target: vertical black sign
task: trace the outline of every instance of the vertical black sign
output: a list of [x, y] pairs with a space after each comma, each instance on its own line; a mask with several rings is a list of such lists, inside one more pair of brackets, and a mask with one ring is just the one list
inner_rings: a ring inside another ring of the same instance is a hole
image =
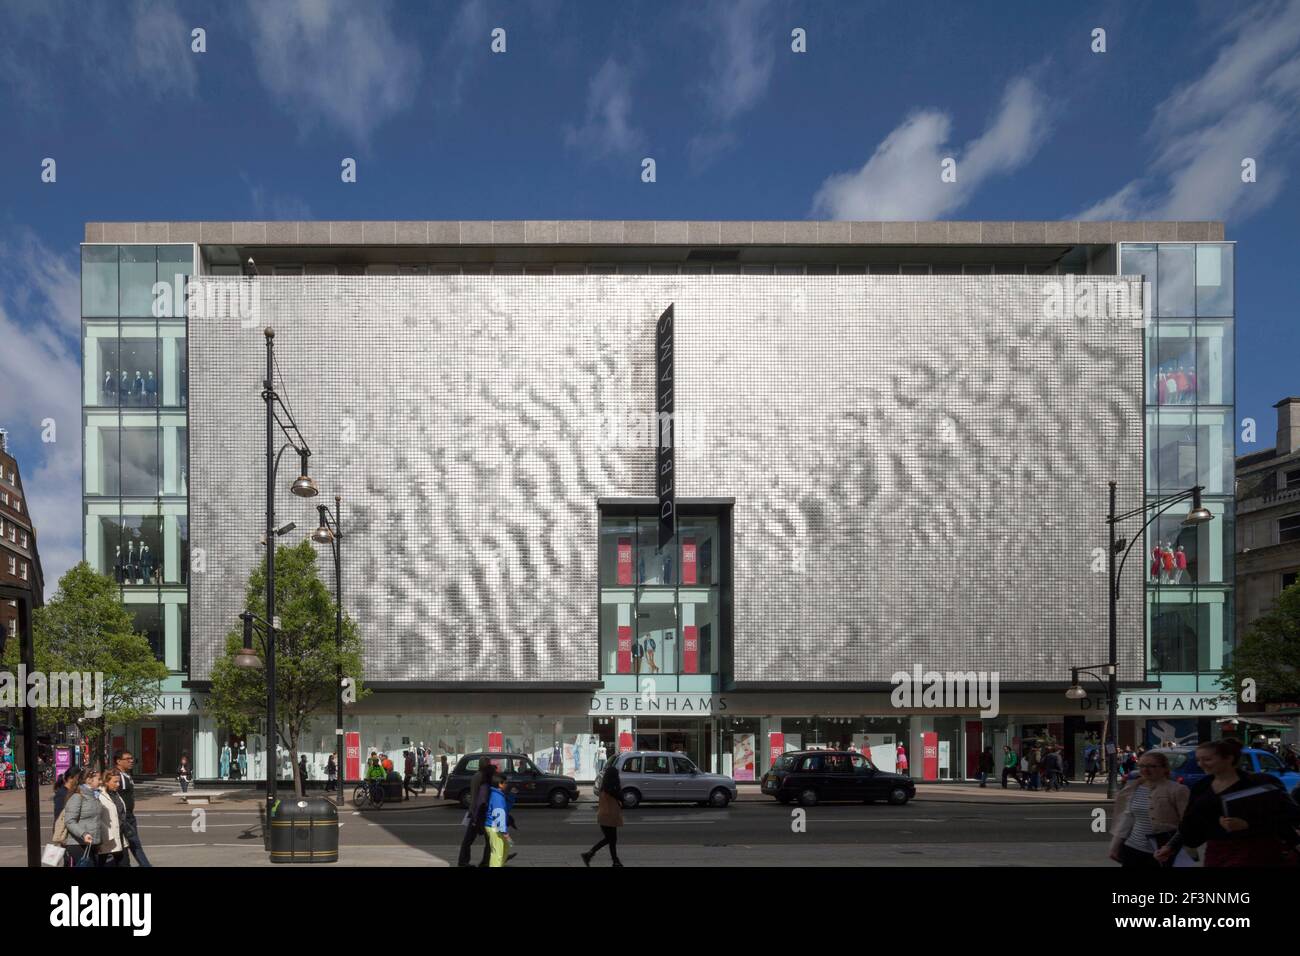
[[675, 535], [675, 459], [673, 426], [674, 410], [674, 308], [671, 303], [658, 321], [656, 331], [657, 492], [659, 507], [658, 547], [664, 549]]

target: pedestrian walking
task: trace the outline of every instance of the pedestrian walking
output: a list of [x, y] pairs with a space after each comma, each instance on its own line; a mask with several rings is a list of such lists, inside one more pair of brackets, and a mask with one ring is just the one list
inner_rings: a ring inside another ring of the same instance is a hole
[[449, 764], [447, 754], [440, 755], [440, 777], [437, 786], [438, 795], [441, 799], [445, 786], [449, 771]]
[[485, 835], [485, 846], [479, 866], [488, 866], [490, 860], [491, 844], [484, 833], [484, 826], [487, 814], [488, 795], [495, 772], [495, 767], [487, 758], [481, 758], [481, 762], [469, 785], [468, 792], [467, 811], [462, 821], [464, 831], [458, 859], [458, 866], [464, 867], [469, 866], [472, 846], [480, 834]]
[[92, 770], [83, 774], [82, 781], [76, 792], [69, 797], [63, 811], [63, 826], [67, 835], [63, 841], [73, 867], [92, 867], [96, 865], [95, 847], [101, 840], [101, 826], [102, 806], [96, 794], [101, 782], [101, 773]]
[[100, 839], [95, 848], [98, 867], [120, 867], [131, 865], [128, 847], [131, 824], [127, 821], [125, 806], [120, 795], [121, 775], [119, 771], [111, 769], [104, 773], [102, 786], [95, 793], [102, 806]]
[[1190, 792], [1186, 786], [1170, 779], [1170, 768], [1167, 756], [1161, 753], [1151, 752], [1144, 755], [1138, 764], [1141, 777], [1128, 783], [1116, 796], [1113, 813], [1115, 824], [1109, 854], [1110, 858], [1127, 868], [1161, 868], [1154, 853], [1168, 842], [1177, 830], [1189, 803]]
[[192, 778], [192, 771], [187, 753], [182, 753], [177, 770], [177, 778], [181, 788], [181, 793], [186, 793]]
[[1033, 746], [1030, 751], [1028, 759], [1029, 789], [1035, 791], [1040, 790], [1042, 752], [1038, 746]]
[[502, 774], [495, 774], [491, 780], [491, 788], [488, 795], [487, 817], [485, 824], [490, 850], [489, 866], [494, 868], [503, 867], [514, 854], [507, 855], [512, 842], [508, 833], [510, 814], [514, 799], [507, 791], [507, 778]]
[[338, 767], [335, 756], [332, 752], [328, 757], [326, 768], [325, 767], [328, 788], [333, 790], [336, 786], [338, 775]]
[[617, 842], [618, 830], [623, 824], [623, 813], [620, 775], [617, 766], [607, 766], [603, 774], [597, 810], [597, 821], [602, 833], [602, 838], [588, 851], [580, 854], [585, 866], [590, 866], [591, 861], [601, 848], [608, 846], [613, 866], [618, 867], [622, 866], [617, 853]]
[[53, 798], [54, 820], [58, 819], [64, 808], [69, 797], [76, 792], [81, 783], [82, 771], [79, 767], [71, 767], [65, 774], [60, 776], [56, 782]]
[[1085, 762], [1086, 784], [1092, 784], [1100, 770], [1099, 752], [1097, 746], [1090, 746], [1085, 753]]
[[128, 847], [137, 864], [142, 867], [152, 867], [139, 838], [139, 827], [134, 814], [135, 800], [134, 792], [135, 786], [131, 774], [135, 759], [133, 754], [126, 750], [119, 750], [114, 753], [114, 766], [121, 774], [121, 786], [119, 791], [126, 811], [126, 818], [130, 825], [128, 837]]
[[991, 747], [986, 747], [979, 757], [979, 770], [980, 788], [986, 787], [988, 776], [993, 772], [995, 763], [993, 753]]
[[1058, 791], [1062, 788], [1063, 766], [1062, 756], [1058, 748], [1052, 747], [1044, 756], [1041, 764], [1044, 775], [1044, 789], [1049, 791], [1054, 790]]
[[403, 780], [404, 796], [408, 794], [418, 796], [420, 791], [416, 785], [418, 781], [416, 774], [417, 764], [415, 754], [408, 749], [404, 754], [404, 776]]
[[1019, 761], [1013, 749], [1009, 744], [1004, 746], [1003, 766], [1001, 783], [1003, 789], [1007, 789], [1007, 781], [1009, 775], [1019, 783], [1020, 779], [1018, 769]]
[[1018, 781], [1022, 790], [1028, 789], [1029, 775], [1029, 758], [1027, 750], [1020, 758], [1019, 765], [1020, 771]]
[[[1279, 780], [1270, 774], [1256, 774], [1239, 769], [1242, 744], [1235, 737], [1201, 743], [1196, 750], [1197, 765], [1208, 774], [1193, 787], [1188, 805], [1177, 832], [1154, 856], [1161, 864], [1172, 858], [1182, 846], [1194, 847], [1205, 846], [1204, 867], [1281, 866], [1295, 861], [1296, 828], [1300, 825], [1300, 806], [1289, 798]], [[1228, 801], [1240, 808], [1241, 816], [1228, 816]]]

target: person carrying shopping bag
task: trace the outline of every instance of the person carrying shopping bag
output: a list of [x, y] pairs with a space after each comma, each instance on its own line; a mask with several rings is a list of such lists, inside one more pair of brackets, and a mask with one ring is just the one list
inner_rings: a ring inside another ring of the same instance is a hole
[[63, 811], [63, 823], [67, 834], [64, 843], [74, 867], [92, 867], [96, 865], [96, 847], [102, 840], [102, 819], [103, 809], [96, 792], [100, 786], [101, 776], [98, 771], [89, 771], [83, 777], [83, 781], [76, 793], [69, 797]]
[[102, 787], [95, 793], [103, 808], [101, 815], [101, 839], [96, 847], [97, 865], [103, 867], [130, 866], [129, 843], [133, 832], [120, 791], [122, 779], [120, 772], [112, 769], [105, 772]]

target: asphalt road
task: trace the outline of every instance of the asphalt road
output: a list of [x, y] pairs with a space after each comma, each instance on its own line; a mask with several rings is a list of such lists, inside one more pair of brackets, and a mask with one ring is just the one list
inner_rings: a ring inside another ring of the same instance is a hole
[[[626, 865], [1015, 865], [1112, 866], [1105, 853], [1107, 836], [1092, 832], [1089, 804], [978, 804], [925, 800], [899, 807], [877, 804], [820, 805], [800, 812], [768, 801], [739, 801], [723, 810], [682, 805], [645, 806], [625, 813], [626, 824], [619, 834], [620, 855]], [[462, 834], [461, 811], [448, 803], [431, 803], [427, 806], [397, 807], [359, 813], [348, 809], [341, 815], [341, 857], [345, 862], [380, 865], [454, 865]], [[200, 816], [183, 808], [143, 811], [139, 816], [143, 840], [152, 860], [159, 865], [203, 866], [254, 865], [264, 861], [257, 811], [247, 804], [209, 806]], [[582, 865], [577, 854], [599, 838], [594, 802], [585, 800], [565, 810], [516, 807], [516, 865]], [[0, 813], [0, 865], [21, 865], [24, 835], [21, 814]]]

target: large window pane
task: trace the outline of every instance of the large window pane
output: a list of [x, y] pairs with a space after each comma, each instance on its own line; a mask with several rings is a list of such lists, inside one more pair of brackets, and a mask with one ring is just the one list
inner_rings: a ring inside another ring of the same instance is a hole
[[161, 582], [162, 563], [163, 559], [162, 519], [156, 515], [131, 515], [127, 513], [122, 517], [122, 541], [119, 560], [122, 570], [122, 582], [127, 586], [155, 586]]
[[1188, 489], [1197, 484], [1203, 485], [1207, 495], [1231, 494], [1233, 477], [1233, 453], [1231, 421], [1225, 410], [1209, 408], [1178, 409], [1167, 406], [1148, 413], [1148, 489], [1154, 493], [1161, 494]]
[[1195, 266], [1194, 247], [1190, 244], [1160, 244], [1158, 248], [1158, 283], [1156, 288], [1157, 312], [1158, 316], [1190, 317], [1195, 315], [1196, 300], [1194, 281]]
[[1149, 325], [1147, 331], [1147, 403], [1151, 405], [1232, 404], [1232, 320], [1203, 319], [1199, 320], [1165, 320]]
[[116, 317], [118, 313], [118, 248], [114, 246], [99, 246], [90, 245], [82, 247], [82, 312], [85, 317]]
[[717, 579], [717, 567], [720, 556], [718, 536], [719, 523], [716, 518], [691, 518], [679, 518], [676, 540], [679, 552], [680, 584], [684, 586], [709, 586], [719, 583]]
[[678, 673], [680, 662], [680, 650], [677, 627], [677, 610], [672, 591], [643, 590], [639, 595], [636, 613], [637, 624], [632, 651], [633, 673], [644, 676], [658, 674], [670, 675]]
[[119, 404], [119, 342], [116, 324], [104, 323], [86, 323], [83, 357], [83, 369], [85, 377], [83, 400], [88, 407], [113, 407]]
[[1196, 245], [1196, 304], [1198, 316], [1226, 317], [1233, 315], [1233, 246], [1227, 243], [1217, 244], [1204, 243]]
[[[119, 429], [104, 428], [104, 493], [151, 497], [158, 495], [159, 477], [158, 435], [156, 427], [126, 427]], [[113, 484], [120, 481], [116, 489]]]
[[165, 659], [164, 626], [162, 608], [157, 604], [146, 604], [140, 605], [128, 603], [124, 606], [132, 614], [134, 630], [146, 637], [156, 658], [161, 661]]
[[153, 286], [157, 279], [156, 260], [156, 246], [125, 245], [120, 247], [120, 284], [121, 315], [125, 317], [153, 317]]
[[120, 404], [126, 407], [155, 407], [158, 403], [159, 388], [158, 367], [158, 342], [154, 328], [133, 324], [124, 324], [119, 349], [118, 391]]
[[636, 518], [603, 518], [601, 524], [599, 562], [599, 582], [605, 586], [633, 586], [636, 564]]
[[1198, 319], [1196, 323], [1196, 335], [1195, 398], [1198, 403], [1210, 405], [1233, 405], [1234, 383], [1233, 324], [1231, 320]]
[[1150, 669], [1157, 673], [1180, 673], [1215, 672], [1223, 668], [1231, 640], [1230, 623], [1231, 603], [1227, 592], [1215, 590], [1198, 590], [1194, 592], [1152, 592], [1150, 596]]
[[1231, 544], [1234, 540], [1232, 513], [1223, 501], [1206, 500], [1205, 505], [1215, 517], [1212, 521], [1192, 526], [1183, 525], [1188, 505], [1176, 505], [1156, 518], [1147, 533], [1145, 558], [1149, 584], [1160, 586], [1182, 586], [1230, 583], [1233, 577], [1230, 558]]
[[671, 543], [665, 550], [660, 551], [658, 545], [658, 521], [654, 518], [639, 518], [638, 523], [638, 538], [635, 573], [636, 580], [639, 585], [664, 586], [671, 586], [676, 583], [675, 549]]
[[157, 281], [167, 283], [172, 292], [172, 315], [178, 317], [185, 316], [185, 283], [193, 268], [193, 254], [192, 247], [187, 245], [168, 245], [157, 247]]

